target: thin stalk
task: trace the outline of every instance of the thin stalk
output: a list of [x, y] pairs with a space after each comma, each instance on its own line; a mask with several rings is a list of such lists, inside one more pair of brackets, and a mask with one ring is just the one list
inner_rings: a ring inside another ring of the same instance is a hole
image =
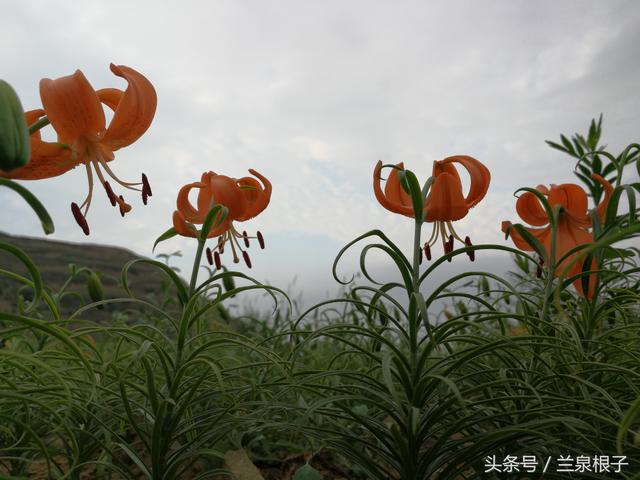
[[47, 116], [45, 116], [41, 118], [36, 122], [30, 126], [29, 127], [29, 134], [31, 135], [38, 131], [44, 127], [50, 124], [50, 122]]
[[[414, 230], [413, 252], [412, 271], [412, 290], [409, 294], [409, 300], [411, 300], [412, 294], [419, 292], [419, 272], [420, 248], [420, 238], [422, 221], [416, 219]], [[419, 324], [418, 320], [420, 309], [416, 307], [409, 317], [410, 327], [409, 337], [410, 339], [411, 364], [415, 366], [415, 362], [417, 355], [417, 348], [418, 342], [417, 340]]]
[[556, 265], [555, 264], [555, 257], [558, 226], [559, 216], [560, 212], [553, 212], [556, 213], [556, 218], [554, 222], [551, 226], [552, 230], [551, 235], [550, 248], [548, 262], [548, 270], [547, 281], [545, 286], [543, 307], [540, 312], [540, 320], [544, 321], [548, 313], [550, 301], [549, 301], [554, 279]]
[[204, 247], [206, 242], [206, 238], [198, 238], [198, 246], [194, 260], [190, 282], [189, 291], [189, 298], [193, 295], [196, 285], [197, 277]]
[[[187, 333], [189, 322], [189, 317], [184, 310], [182, 316], [180, 323], [176, 349], [176, 358], [175, 369], [176, 373], [180, 369], [183, 351]], [[190, 300], [196, 289], [197, 276], [198, 274], [204, 248], [207, 239], [198, 237], [198, 245], [195, 256], [191, 276], [188, 296]]]

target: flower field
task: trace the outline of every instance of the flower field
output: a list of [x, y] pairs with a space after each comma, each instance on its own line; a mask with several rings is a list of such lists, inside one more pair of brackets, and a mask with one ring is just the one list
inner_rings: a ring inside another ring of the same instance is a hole
[[[256, 227], [278, 185], [260, 164], [248, 172], [207, 172], [170, 192], [152, 190], [153, 171], [141, 173], [140, 181], [126, 181], [117, 176], [118, 150], [131, 149], [153, 124], [158, 100], [152, 81], [132, 67], [111, 64], [111, 72], [127, 83], [124, 90], [112, 87], [95, 89], [82, 72], [40, 82], [41, 107], [25, 112], [10, 84], [0, 82], [0, 184], [22, 198], [25, 215], [37, 215], [46, 234], [55, 229], [46, 207], [28, 189], [30, 181], [45, 181], [76, 168], [86, 171], [87, 193], [84, 199], [69, 198], [70, 213], [86, 236], [91, 234], [91, 202], [107, 200], [123, 216], [161, 194], [175, 198], [175, 209], [148, 244], [156, 249], [177, 235], [192, 239], [193, 268], [185, 280], [171, 265], [171, 255], [134, 259], [120, 266], [119, 298], [105, 297], [101, 273], [77, 264], [69, 270], [68, 281], [54, 289], [44, 282], [37, 264], [15, 243], [0, 241], [0, 249], [24, 266], [20, 272], [0, 264], [0, 274], [18, 287], [14, 303], [0, 311], [0, 478], [103, 479], [319, 479], [426, 480], [550, 478], [640, 478], [640, 210], [636, 204], [640, 186], [640, 144], [634, 142], [620, 152], [609, 152], [602, 142], [602, 117], [590, 123], [588, 132], [546, 142], [572, 159], [577, 183], [525, 185], [514, 194], [516, 216], [494, 227], [507, 238], [501, 245], [476, 243], [454, 223], [470, 217], [491, 187], [491, 171], [476, 157], [459, 153], [434, 162], [431, 176], [420, 180], [403, 164], [374, 163], [361, 176], [372, 179], [371, 201], [402, 221], [414, 247], [406, 252], [379, 229], [364, 232], [336, 253], [333, 272], [345, 293], [297, 313], [285, 291], [252, 278], [249, 271], [269, 244], [269, 235]], [[233, 318], [224, 306], [256, 290], [267, 295], [273, 308], [253, 317]], [[130, 272], [142, 265], [161, 273], [164, 283], [153, 296], [139, 296], [130, 285]], [[503, 276], [475, 270], [473, 261], [486, 250], [513, 259], [511, 274]], [[359, 255], [361, 277], [345, 284], [336, 273], [343, 257], [354, 252]], [[368, 267], [372, 253], [384, 255], [395, 270], [392, 280], [378, 280]], [[60, 307], [72, 281], [87, 283], [78, 308], [69, 314]], [[434, 271], [450, 261], [469, 266], [440, 285], [430, 282]], [[89, 313], [107, 307], [115, 310], [112, 321], [93, 321]], [[43, 141], [45, 128], [57, 141]], [[132, 192], [141, 197], [139, 202], [124, 197]]]

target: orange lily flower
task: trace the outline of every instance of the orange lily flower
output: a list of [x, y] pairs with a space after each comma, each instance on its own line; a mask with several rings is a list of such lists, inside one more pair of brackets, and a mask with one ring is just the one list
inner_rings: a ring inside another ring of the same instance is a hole
[[[428, 222], [434, 222], [432, 234], [425, 244], [424, 249], [427, 259], [431, 259], [430, 247], [441, 237], [445, 253], [452, 252], [454, 239], [458, 240], [467, 246], [472, 245], [468, 236], [463, 240], [453, 227], [452, 222], [464, 218], [472, 207], [484, 198], [490, 183], [490, 172], [482, 163], [472, 157], [464, 155], [449, 156], [441, 161], [434, 161], [432, 175], [434, 180], [430, 190], [424, 202], [424, 220]], [[398, 176], [398, 171], [404, 169], [403, 163], [399, 163], [392, 170], [386, 182], [384, 194], [380, 186], [380, 175], [383, 163], [379, 161], [374, 170], [374, 191], [377, 199], [387, 210], [410, 217], [415, 218], [415, 214], [409, 194], [402, 188]], [[466, 197], [463, 192], [460, 177], [455, 167], [456, 162], [465, 168], [470, 176], [470, 187]], [[472, 261], [475, 253], [469, 250], [468, 254]]]
[[[31, 159], [27, 165], [9, 172], [0, 171], [0, 176], [16, 179], [33, 180], [58, 176], [83, 163], [86, 168], [89, 190], [84, 201], [79, 207], [74, 201], [71, 206], [72, 213], [86, 235], [90, 234], [86, 219], [93, 192], [93, 169], [104, 187], [112, 206], [118, 206], [122, 216], [131, 209], [122, 196], [115, 194], [105, 177], [103, 171], [124, 188], [141, 191], [144, 204], [152, 193], [146, 176], [142, 174], [142, 181], [137, 183], [124, 182], [116, 176], [107, 164], [114, 159], [114, 152], [133, 143], [148, 129], [155, 114], [157, 99], [154, 87], [145, 77], [130, 67], [111, 64], [110, 69], [116, 75], [125, 79], [129, 83], [125, 91], [116, 88], [94, 89], [80, 70], [71, 75], [52, 80], [44, 78], [40, 82], [40, 92], [43, 108], [25, 112], [25, 118], [29, 126], [46, 116], [57, 134], [57, 142], [43, 142], [39, 131], [31, 135]], [[107, 127], [103, 104], [110, 108], [114, 113], [110, 123]]]
[[[258, 231], [255, 237], [248, 237], [246, 230], [241, 233], [235, 228], [233, 222], [240, 222], [248, 220], [256, 216], [266, 208], [270, 200], [272, 189], [271, 183], [262, 175], [250, 168], [249, 172], [260, 180], [250, 177], [243, 177], [239, 179], [232, 178], [209, 171], [202, 174], [200, 182], [191, 183], [184, 186], [180, 189], [177, 199], [177, 209], [173, 214], [173, 225], [178, 234], [190, 237], [196, 237], [200, 234], [194, 224], [202, 225], [213, 203], [227, 207], [228, 213], [224, 220], [209, 231], [208, 238], [218, 236], [217, 250], [213, 252], [207, 248], [207, 257], [211, 265], [215, 262], [217, 269], [221, 268], [220, 256], [224, 251], [225, 243], [229, 242], [232, 250], [234, 264], [239, 262], [238, 252], [241, 252], [247, 266], [251, 269], [251, 263], [248, 253], [240, 245], [238, 239], [242, 239], [245, 247], [249, 247], [249, 238], [256, 238], [261, 248], [265, 248], [263, 235]], [[194, 188], [199, 190], [195, 207], [189, 200], [189, 194]]]
[[[557, 227], [557, 233], [555, 249], [555, 258], [556, 268], [553, 275], [558, 275], [566, 265], [572, 263], [581, 253], [577, 252], [570, 255], [557, 265], [558, 260], [573, 248], [593, 242], [593, 234], [588, 230], [592, 226], [591, 220], [587, 212], [588, 201], [587, 196], [583, 188], [575, 184], [566, 184], [556, 185], [552, 184], [550, 188], [540, 185], [536, 187], [548, 200], [550, 207], [561, 206]], [[525, 192], [518, 199], [516, 203], [516, 211], [523, 221], [538, 228], [525, 227], [527, 231], [537, 239], [544, 246], [546, 253], [550, 255], [551, 236], [552, 232], [548, 216], [536, 196], [530, 192]], [[592, 178], [602, 184], [605, 190], [605, 197], [596, 208], [601, 220], [604, 216], [608, 201], [613, 188], [610, 183], [600, 176], [593, 173]], [[596, 274], [589, 274], [588, 292], [584, 292], [581, 277], [574, 281], [574, 285], [579, 294], [587, 298], [592, 298], [595, 288]], [[534, 251], [530, 244], [515, 230], [510, 230], [510, 236], [518, 249], [526, 251]], [[582, 273], [582, 263], [578, 259], [567, 272], [568, 277]], [[512, 222], [502, 221], [502, 231], [506, 232]], [[591, 265], [591, 271], [597, 269], [597, 264], [594, 258]]]

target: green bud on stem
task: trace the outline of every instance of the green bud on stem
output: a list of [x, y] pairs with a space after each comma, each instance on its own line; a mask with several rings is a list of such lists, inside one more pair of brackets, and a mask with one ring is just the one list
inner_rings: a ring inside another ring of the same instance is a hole
[[0, 80], [0, 169], [6, 171], [10, 171], [25, 165], [29, 161], [30, 155], [30, 144], [28, 127], [25, 120], [24, 113], [19, 97], [11, 86], [3, 80]]

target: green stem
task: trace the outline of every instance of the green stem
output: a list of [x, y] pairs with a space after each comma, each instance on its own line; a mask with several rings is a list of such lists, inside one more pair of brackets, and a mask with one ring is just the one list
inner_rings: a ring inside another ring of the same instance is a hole
[[420, 238], [422, 222], [417, 220], [416, 219], [414, 230], [413, 254], [412, 273], [412, 283], [413, 291], [417, 292], [419, 287], [419, 268], [421, 253]]
[[30, 126], [29, 127], [29, 135], [32, 135], [39, 130], [46, 126], [50, 124], [50, 121], [47, 116], [45, 116], [41, 118], [36, 122]]
[[206, 242], [206, 238], [198, 238], [198, 246], [194, 260], [191, 277], [189, 289], [189, 298], [192, 296], [195, 290], [197, 278], [203, 251]]
[[[419, 268], [421, 251], [420, 250], [420, 238], [422, 222], [417, 220], [416, 220], [414, 228], [413, 254], [412, 269], [412, 289], [409, 293], [409, 301], [413, 296], [416, 302], [418, 299], [412, 295], [419, 291]], [[417, 348], [418, 342], [417, 337], [419, 326], [419, 314], [420, 310], [416, 304], [409, 318], [410, 324], [410, 348], [413, 365], [415, 362], [415, 358], [417, 355]]]
[[548, 268], [547, 283], [546, 281], [544, 296], [544, 302], [540, 314], [540, 318], [543, 322], [548, 314], [551, 292], [555, 275], [555, 257], [557, 236], [559, 216], [560, 212], [554, 212], [555, 216], [554, 222], [553, 222], [551, 234], [549, 257], [547, 262]]
[[184, 346], [189, 326], [190, 316], [186, 310], [196, 289], [197, 278], [203, 251], [207, 238], [200, 236], [198, 239], [198, 245], [195, 256], [190, 281], [187, 306], [185, 305], [180, 322], [176, 348], [176, 357], [175, 370], [178, 371], [181, 365]]

